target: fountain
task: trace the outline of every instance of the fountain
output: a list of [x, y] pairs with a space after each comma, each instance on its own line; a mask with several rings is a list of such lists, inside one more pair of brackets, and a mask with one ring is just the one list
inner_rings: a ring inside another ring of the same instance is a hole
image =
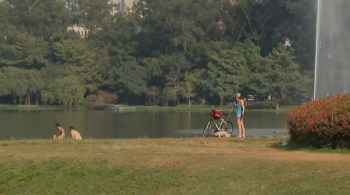
[[314, 91], [314, 99], [319, 99], [324, 97], [347, 93], [350, 93], [350, 19], [350, 15], [348, 12], [350, 9], [350, 0], [318, 0], [317, 5], [317, 26], [316, 45], [315, 68]]

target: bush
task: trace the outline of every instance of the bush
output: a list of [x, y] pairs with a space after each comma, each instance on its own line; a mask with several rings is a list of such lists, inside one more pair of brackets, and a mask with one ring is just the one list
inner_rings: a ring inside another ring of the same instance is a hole
[[319, 148], [324, 147], [341, 148], [345, 147], [350, 148], [350, 93], [345, 95], [330, 97], [315, 101], [311, 101], [300, 107], [293, 110], [293, 112], [288, 115], [288, 127], [291, 138], [291, 142], [300, 145], [310, 146]]
[[93, 94], [86, 97], [86, 102], [88, 107], [102, 107], [107, 106], [111, 104], [115, 104], [118, 103], [118, 95], [114, 93], [112, 93], [105, 91], [99, 90], [95, 93], [97, 94]]

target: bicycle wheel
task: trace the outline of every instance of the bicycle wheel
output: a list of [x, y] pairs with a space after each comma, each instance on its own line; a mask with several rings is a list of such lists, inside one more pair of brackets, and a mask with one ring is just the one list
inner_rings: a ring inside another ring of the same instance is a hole
[[211, 119], [207, 124], [203, 131], [203, 137], [208, 137], [213, 126], [216, 126], [213, 124], [213, 120]]
[[220, 129], [223, 130], [224, 130], [229, 134], [232, 136], [233, 130], [233, 124], [229, 121], [224, 121], [226, 122], [222, 122], [221, 125]]

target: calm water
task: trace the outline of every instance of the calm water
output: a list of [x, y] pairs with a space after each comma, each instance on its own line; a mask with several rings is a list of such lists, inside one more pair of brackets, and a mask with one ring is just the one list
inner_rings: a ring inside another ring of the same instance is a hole
[[[94, 138], [98, 139], [113, 138], [162, 137], [178, 137], [201, 136], [202, 130], [209, 118], [209, 114], [201, 112], [160, 111], [130, 112], [98, 111], [0, 111], [0, 139], [50, 139], [55, 132], [54, 123], [60, 122], [70, 138], [68, 126], [73, 125], [82, 134], [83, 138]], [[264, 111], [251, 111], [245, 116], [245, 121], [247, 136], [276, 136], [287, 135], [286, 120], [288, 112]], [[234, 122], [234, 134], [237, 134], [237, 128]], [[233, 121], [233, 115], [230, 120]]]

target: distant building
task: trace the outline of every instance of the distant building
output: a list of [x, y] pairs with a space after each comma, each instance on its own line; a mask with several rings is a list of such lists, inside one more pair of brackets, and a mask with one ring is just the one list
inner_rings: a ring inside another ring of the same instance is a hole
[[88, 29], [85, 27], [84, 26], [75, 24], [76, 25], [72, 25], [67, 27], [67, 31], [73, 31], [79, 34], [82, 39], [87, 38], [89, 33], [89, 29]]
[[114, 14], [118, 12], [122, 12], [128, 10], [132, 8], [135, 2], [136, 4], [137, 0], [109, 0], [109, 3], [115, 5], [115, 7], [112, 11], [111, 13]]
[[240, 2], [240, 0], [225, 0], [226, 2], [232, 4], [233, 6], [239, 4]]

